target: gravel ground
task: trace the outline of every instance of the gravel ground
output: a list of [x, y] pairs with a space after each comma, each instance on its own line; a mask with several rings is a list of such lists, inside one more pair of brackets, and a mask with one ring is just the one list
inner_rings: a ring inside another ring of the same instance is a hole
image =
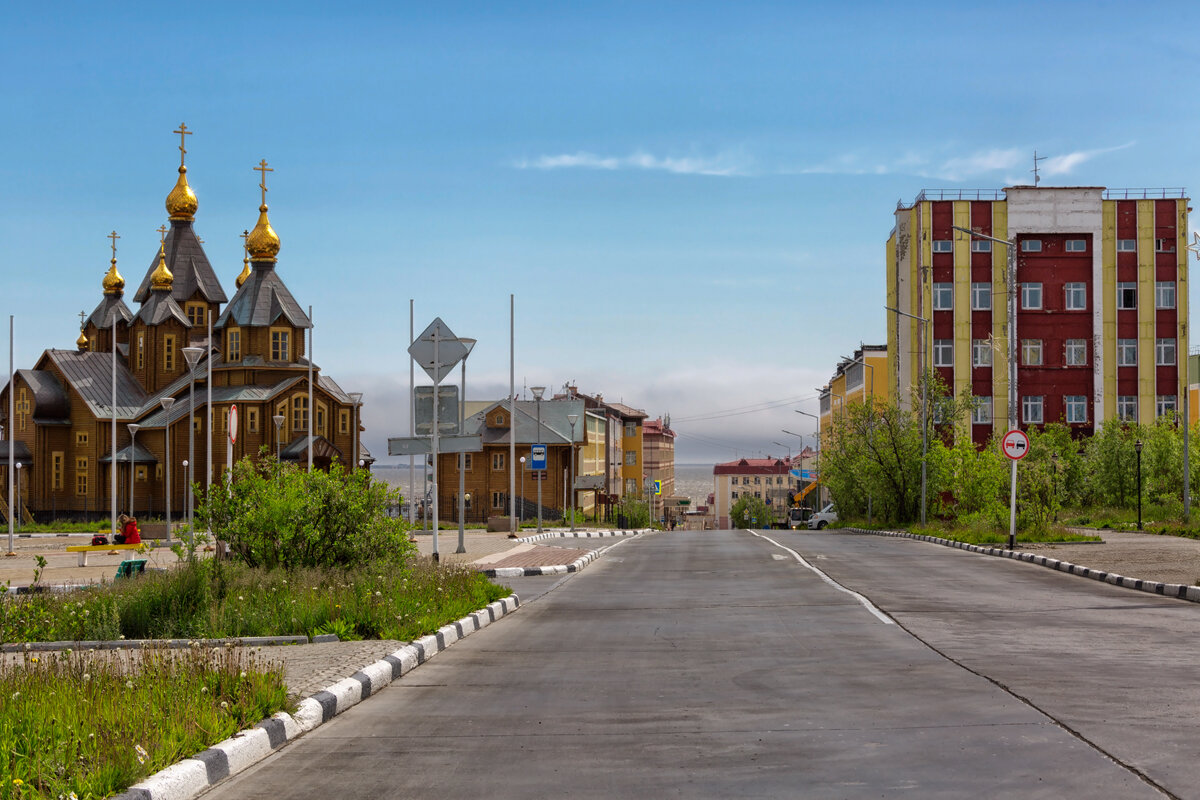
[[1017, 549], [1049, 556], [1082, 566], [1116, 573], [1127, 577], [1165, 583], [1194, 585], [1200, 582], [1200, 540], [1146, 533], [1080, 529], [1080, 533], [1096, 534], [1102, 537], [1103, 543], [1057, 544], [1019, 544]]

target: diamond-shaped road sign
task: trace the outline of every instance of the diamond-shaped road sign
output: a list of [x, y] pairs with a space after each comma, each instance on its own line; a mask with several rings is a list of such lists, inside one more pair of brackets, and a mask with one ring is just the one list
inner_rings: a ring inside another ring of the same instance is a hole
[[[408, 348], [408, 352], [435, 382], [439, 383], [469, 352], [467, 348], [439, 317], [435, 319], [417, 338]], [[437, 364], [435, 364], [435, 348]]]

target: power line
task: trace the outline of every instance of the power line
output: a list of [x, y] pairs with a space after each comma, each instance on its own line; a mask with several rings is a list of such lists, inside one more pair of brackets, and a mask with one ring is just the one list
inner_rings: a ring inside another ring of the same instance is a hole
[[676, 423], [705, 421], [762, 412], [818, 398], [815, 394], [804, 396], [766, 401], [760, 403], [688, 417], [677, 417], [672, 420]]

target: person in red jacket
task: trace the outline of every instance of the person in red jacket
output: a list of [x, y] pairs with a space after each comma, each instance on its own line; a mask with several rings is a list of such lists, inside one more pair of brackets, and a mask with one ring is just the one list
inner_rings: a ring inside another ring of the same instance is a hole
[[119, 531], [114, 537], [116, 544], [134, 544], [141, 543], [140, 533], [137, 526], [136, 518], [123, 514], [118, 519], [119, 527]]

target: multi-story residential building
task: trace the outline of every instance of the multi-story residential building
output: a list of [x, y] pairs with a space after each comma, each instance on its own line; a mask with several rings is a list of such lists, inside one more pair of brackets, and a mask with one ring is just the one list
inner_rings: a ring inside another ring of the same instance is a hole
[[[780, 519], [784, 509], [788, 508], [791, 491], [789, 474], [792, 464], [791, 459], [741, 459], [716, 465], [713, 469], [714, 481], [714, 492], [712, 498], [713, 515], [717, 529], [727, 529], [731, 526], [730, 510], [741, 496], [748, 494], [761, 498], [774, 510], [778, 510]], [[765, 521], [759, 521], [763, 525], [770, 524]]]
[[852, 358], [841, 360], [828, 384], [819, 391], [821, 428], [827, 429], [831, 413], [841, 411], [847, 403], [887, 402], [890, 395], [887, 377], [888, 362], [886, 345], [863, 345], [854, 351]]
[[632, 408], [622, 403], [606, 402], [601, 394], [590, 396], [579, 392], [575, 386], [567, 385], [562, 395], [556, 395], [555, 399], [566, 398], [582, 400], [589, 413], [599, 415], [604, 419], [605, 443], [602, 473], [605, 477], [604, 497], [608, 510], [624, 496], [643, 499], [647, 474], [644, 470], [645, 459], [642, 424], [648, 415], [643, 411]]
[[670, 515], [678, 513], [675, 501], [675, 480], [674, 447], [675, 433], [670, 427], [669, 417], [644, 421], [642, 426], [643, 434], [644, 462], [646, 479], [652, 483], [657, 482], [660, 488], [657, 494], [651, 488], [650, 501], [651, 519], [663, 519]]
[[[1183, 360], [1187, 352], [1187, 197], [1183, 189], [1110, 190], [1100, 187], [1017, 187], [991, 192], [923, 191], [912, 204], [897, 206], [894, 228], [887, 242], [887, 306], [897, 310], [888, 316], [888, 386], [906, 403], [925, 368], [935, 371], [955, 395], [970, 394], [976, 399], [970, 426], [973, 440], [980, 444], [1007, 429], [1011, 410], [1020, 427], [1061, 421], [1083, 436], [1112, 417], [1145, 422], [1180, 408], [1187, 384]], [[1007, 300], [1009, 255], [1015, 260], [1016, 337], [1009, 342]], [[1016, 353], [1016, 408], [1009, 409], [1009, 357]], [[992, 238], [973, 237], [961, 228]]]

